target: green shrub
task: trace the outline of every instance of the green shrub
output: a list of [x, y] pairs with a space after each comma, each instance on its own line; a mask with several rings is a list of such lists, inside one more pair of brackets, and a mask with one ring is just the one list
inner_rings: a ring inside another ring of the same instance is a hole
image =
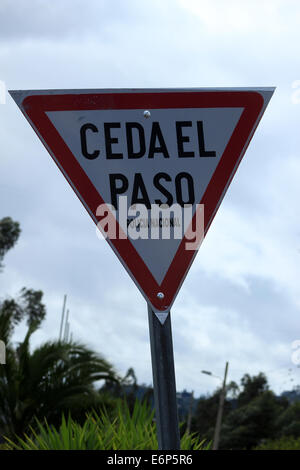
[[255, 450], [300, 450], [300, 438], [296, 438], [288, 436], [286, 436], [279, 439], [273, 440], [268, 440], [256, 447]]
[[[112, 419], [104, 409], [97, 413], [95, 412], [87, 414], [86, 420], [82, 426], [77, 423], [69, 416], [67, 420], [63, 415], [61, 424], [58, 429], [48, 424], [46, 420], [42, 423], [38, 421], [35, 429], [30, 428], [30, 434], [26, 434], [22, 437], [16, 437], [15, 443], [11, 440], [7, 439], [9, 449], [26, 450], [154, 450], [158, 448], [156, 436], [156, 428], [154, 420], [154, 412], [150, 409], [146, 403], [136, 402], [132, 413], [131, 414], [126, 403], [120, 400], [118, 403], [116, 416]], [[194, 434], [189, 434], [185, 433], [181, 440], [181, 450], [198, 450], [205, 449], [209, 447]]]
[[10, 446], [9, 445], [5, 443], [1, 443], [0, 446], [0, 451], [3, 450], [9, 450], [10, 448]]

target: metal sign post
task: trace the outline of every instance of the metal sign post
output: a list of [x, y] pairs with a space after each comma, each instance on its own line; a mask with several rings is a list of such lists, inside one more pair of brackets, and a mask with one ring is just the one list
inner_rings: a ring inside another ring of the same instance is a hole
[[153, 377], [154, 393], [158, 443], [159, 450], [180, 450], [180, 439], [178, 419], [176, 391], [175, 374], [174, 363], [172, 337], [170, 312], [168, 313], [164, 322], [161, 322], [148, 304], [149, 327]]

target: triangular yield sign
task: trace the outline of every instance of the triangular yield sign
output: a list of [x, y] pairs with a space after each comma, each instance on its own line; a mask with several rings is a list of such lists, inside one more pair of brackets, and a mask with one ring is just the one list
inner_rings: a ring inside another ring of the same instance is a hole
[[[147, 228], [150, 234], [151, 219], [150, 204], [167, 204], [192, 205], [193, 222], [195, 222], [197, 204], [204, 204], [204, 236], [207, 231], [275, 88], [166, 90], [70, 90], [10, 91], [12, 96], [95, 222], [104, 228], [108, 220], [98, 209], [101, 205], [108, 210], [110, 222], [116, 220], [116, 236], [110, 236], [107, 240], [153, 309], [158, 312], [168, 312], [199, 248], [186, 250], [187, 234], [184, 230], [179, 238], [162, 239], [125, 237], [126, 231], [131, 225], [129, 216], [120, 219], [121, 197], [127, 197], [126, 208], [140, 203], [145, 205], [148, 217]], [[116, 213], [110, 210], [110, 204], [117, 209]], [[144, 219], [138, 218], [138, 229]], [[164, 223], [160, 215], [159, 224]], [[174, 226], [174, 219], [168, 219]]]

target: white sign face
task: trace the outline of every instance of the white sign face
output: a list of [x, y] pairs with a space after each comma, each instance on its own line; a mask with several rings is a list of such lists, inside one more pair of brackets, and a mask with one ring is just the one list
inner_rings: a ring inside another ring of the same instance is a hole
[[274, 90], [270, 88], [258, 89], [143, 90], [24, 91], [11, 94], [74, 189], [133, 279], [155, 311], [165, 312], [169, 310], [230, 182], [258, 123]]

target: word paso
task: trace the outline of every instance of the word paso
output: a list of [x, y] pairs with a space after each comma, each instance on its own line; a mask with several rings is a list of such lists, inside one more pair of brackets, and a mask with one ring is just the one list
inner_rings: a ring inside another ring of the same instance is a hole
[[[170, 136], [166, 139], [158, 122], [154, 121], [151, 125], [151, 129], [147, 139], [144, 127], [138, 122], [104, 122], [101, 127], [91, 122], [83, 124], [80, 129], [81, 154], [88, 160], [94, 160], [98, 158], [104, 158], [108, 160], [120, 160], [124, 159], [135, 160], [144, 158], [153, 159], [159, 156], [165, 159], [170, 159], [170, 152], [167, 145], [167, 140], [170, 141]], [[192, 175], [186, 172], [180, 172], [172, 177], [167, 172], [160, 172], [154, 175], [152, 182], [153, 188], [164, 197], [153, 200], [150, 196], [141, 173], [134, 173], [132, 187], [129, 189], [129, 179], [122, 173], [109, 173], [109, 183], [111, 195], [111, 204], [117, 208], [117, 197], [131, 189], [131, 204], [143, 204], [150, 209], [151, 203], [171, 205], [176, 202], [182, 206], [195, 203], [194, 181]], [[207, 158], [216, 157], [216, 150], [206, 150], [203, 121], [174, 121], [172, 140], [175, 139], [176, 155], [172, 154], [172, 158]], [[100, 138], [95, 140], [95, 134]]]

